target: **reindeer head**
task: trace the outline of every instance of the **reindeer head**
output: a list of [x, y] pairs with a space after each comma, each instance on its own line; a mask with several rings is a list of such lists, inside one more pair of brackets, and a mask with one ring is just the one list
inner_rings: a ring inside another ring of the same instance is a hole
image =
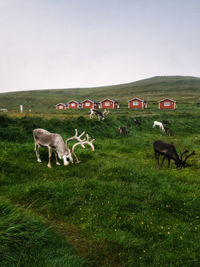
[[63, 153], [58, 153], [60, 152], [57, 153], [59, 158], [59, 159], [63, 159], [64, 164], [65, 166], [69, 164], [70, 162], [73, 163], [73, 160], [70, 149], [65, 145], [65, 152]]
[[67, 146], [67, 152], [66, 159], [68, 163], [65, 165], [68, 165], [70, 161], [73, 165], [73, 158], [70, 150]]

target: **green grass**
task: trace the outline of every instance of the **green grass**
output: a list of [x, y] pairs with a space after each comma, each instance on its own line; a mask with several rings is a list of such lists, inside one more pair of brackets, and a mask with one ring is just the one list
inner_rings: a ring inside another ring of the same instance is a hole
[[74, 250], [66, 239], [62, 238], [38, 216], [33, 215], [28, 208], [24, 209], [20, 209], [17, 207], [12, 205], [8, 201], [1, 197], [0, 200], [0, 266], [84, 266], [83, 261], [79, 259], [75, 250]]
[[[0, 223], [0, 237], [7, 238], [6, 246], [0, 245], [0, 262], [5, 266], [36, 266], [39, 261], [41, 266], [120, 266], [199, 266], [200, 232], [199, 222], [200, 216], [200, 187], [199, 183], [200, 171], [199, 164], [200, 126], [198, 109], [188, 105], [188, 109], [164, 112], [155, 110], [151, 113], [116, 111], [105, 121], [90, 120], [83, 114], [75, 118], [71, 117], [64, 119], [43, 119], [39, 117], [26, 117], [20, 118], [0, 117], [0, 196], [9, 215], [5, 217], [4, 213], [0, 213], [1, 218]], [[41, 153], [42, 163], [37, 163], [34, 151], [32, 136], [32, 130], [38, 126], [61, 134], [65, 138], [74, 134], [74, 129], [81, 131], [86, 130], [94, 140], [95, 149], [93, 153], [88, 146], [85, 150], [77, 148], [77, 155], [81, 161], [80, 165], [57, 166], [53, 160], [51, 169], [47, 168], [48, 150], [42, 149]], [[188, 149], [196, 151], [196, 155], [189, 160], [192, 166], [178, 171], [173, 163], [169, 169], [165, 166], [160, 170], [156, 170], [152, 144], [156, 138], [174, 143], [178, 152]], [[174, 136], [170, 137], [162, 134], [159, 129], [152, 129], [153, 121], [164, 118], [170, 121]], [[126, 137], [118, 136], [117, 129], [121, 125], [129, 127], [130, 135]], [[10, 247], [13, 237], [6, 234], [10, 226], [20, 230], [15, 234], [16, 240]], [[138, 129], [133, 123], [133, 113], [143, 122], [142, 127]], [[54, 247], [56, 257], [51, 256]], [[29, 247], [30, 239], [33, 246]], [[66, 249], [68, 254], [62, 254]], [[34, 252], [39, 249], [38, 255]], [[6, 247], [6, 252], [1, 252]]]

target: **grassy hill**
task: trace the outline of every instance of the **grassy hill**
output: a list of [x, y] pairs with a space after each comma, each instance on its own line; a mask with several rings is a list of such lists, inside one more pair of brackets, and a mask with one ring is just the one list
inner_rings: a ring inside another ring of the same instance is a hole
[[[200, 234], [199, 220], [200, 192], [200, 161], [199, 156], [200, 134], [199, 107], [195, 102], [199, 102], [200, 78], [175, 76], [173, 77], [156, 77], [132, 83], [98, 88], [43, 90], [0, 94], [0, 107], [9, 109], [9, 116], [0, 113], [0, 266], [60, 266], [64, 267], [73, 266], [115, 266], [156, 266], [199, 266]], [[77, 155], [82, 163], [57, 166], [52, 156], [52, 169], [47, 167], [48, 157], [47, 149], [41, 147], [41, 158], [43, 162], [39, 164], [36, 160], [32, 133], [34, 128], [42, 128], [61, 134], [65, 140], [74, 134], [74, 128], [80, 133], [85, 130], [94, 140], [95, 151], [91, 151], [90, 147], [77, 148]], [[106, 97], [114, 98], [120, 101], [120, 109], [112, 110], [110, 116], [104, 121], [88, 118], [88, 110], [73, 110], [59, 111], [55, 110], [55, 103], [66, 102], [72, 99], [82, 100], [88, 98], [100, 100]], [[167, 161], [159, 171], [156, 167], [152, 145], [155, 140], [162, 140], [174, 144], [178, 153], [188, 150], [197, 153], [187, 160], [191, 167], [176, 169], [173, 163], [167, 169]], [[175, 111], [158, 110], [157, 101], [165, 96], [178, 100], [178, 107]], [[127, 100], [135, 96], [148, 100], [148, 108], [144, 110], [127, 110]], [[169, 128], [175, 135], [169, 136], [156, 128], [152, 128], [153, 120], [170, 120]], [[118, 126], [126, 126], [129, 132], [129, 136], [118, 136]], [[19, 114], [19, 104], [23, 104], [26, 109], [32, 109], [32, 113]], [[141, 127], [137, 127], [132, 119], [136, 116], [141, 123]]]
[[55, 111], [55, 105], [60, 102], [64, 102], [65, 103], [73, 99], [80, 101], [84, 100], [86, 98], [90, 98], [99, 101], [107, 97], [117, 99], [120, 103], [120, 107], [127, 106], [127, 101], [131, 98], [135, 96], [142, 98], [148, 101], [148, 103], [157, 106], [157, 101], [162, 98], [167, 97], [175, 99], [180, 103], [194, 103], [198, 102], [200, 91], [200, 78], [187, 76], [159, 76], [130, 83], [117, 85], [100, 87], [88, 88], [60, 89], [37, 90], [31, 91], [24, 91], [0, 94], [0, 108], [7, 108], [11, 111], [19, 111], [19, 104], [23, 104], [26, 111], [30, 109], [34, 112], [41, 112], [50, 113]]

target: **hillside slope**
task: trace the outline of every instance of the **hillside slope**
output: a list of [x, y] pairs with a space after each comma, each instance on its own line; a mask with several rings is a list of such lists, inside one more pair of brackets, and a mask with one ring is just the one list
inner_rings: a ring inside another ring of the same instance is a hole
[[0, 94], [0, 108], [7, 108], [10, 110], [18, 110], [20, 104], [23, 104], [25, 109], [30, 109], [33, 111], [50, 111], [55, 109], [55, 105], [60, 102], [64, 102], [65, 103], [73, 99], [80, 101], [84, 100], [86, 98], [90, 98], [99, 101], [107, 97], [117, 99], [120, 103], [125, 105], [129, 99], [135, 96], [145, 99], [149, 102], [153, 102], [165, 97], [173, 98], [180, 102], [194, 102], [198, 101], [200, 90], [200, 78], [188, 76], [158, 76], [156, 77], [150, 78], [134, 82], [123, 84], [110, 86], [87, 88], [61, 89], [52, 89], [28, 91], [5, 93]]

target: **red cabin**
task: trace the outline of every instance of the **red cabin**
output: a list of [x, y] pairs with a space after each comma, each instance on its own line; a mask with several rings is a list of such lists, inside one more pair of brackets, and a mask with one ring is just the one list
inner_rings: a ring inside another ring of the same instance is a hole
[[66, 104], [62, 103], [60, 103], [56, 105], [56, 109], [59, 110], [66, 110]]
[[71, 109], [78, 109], [79, 107], [79, 102], [72, 100], [73, 101], [69, 101], [68, 104], [68, 108]]
[[96, 102], [92, 100], [88, 99], [87, 99], [83, 101], [82, 100], [81, 105], [83, 109], [88, 109], [86, 108], [91, 109], [92, 108], [99, 109], [99, 103]]
[[100, 104], [100, 108], [105, 109], [112, 109], [119, 108], [119, 102], [115, 100], [107, 99], [105, 99], [101, 101]]
[[147, 108], [147, 102], [139, 98], [136, 97], [128, 101], [128, 108], [135, 109], [142, 109]]
[[176, 109], [176, 101], [173, 100], [168, 98], [166, 98], [164, 99], [159, 101], [158, 108], [161, 109]]

